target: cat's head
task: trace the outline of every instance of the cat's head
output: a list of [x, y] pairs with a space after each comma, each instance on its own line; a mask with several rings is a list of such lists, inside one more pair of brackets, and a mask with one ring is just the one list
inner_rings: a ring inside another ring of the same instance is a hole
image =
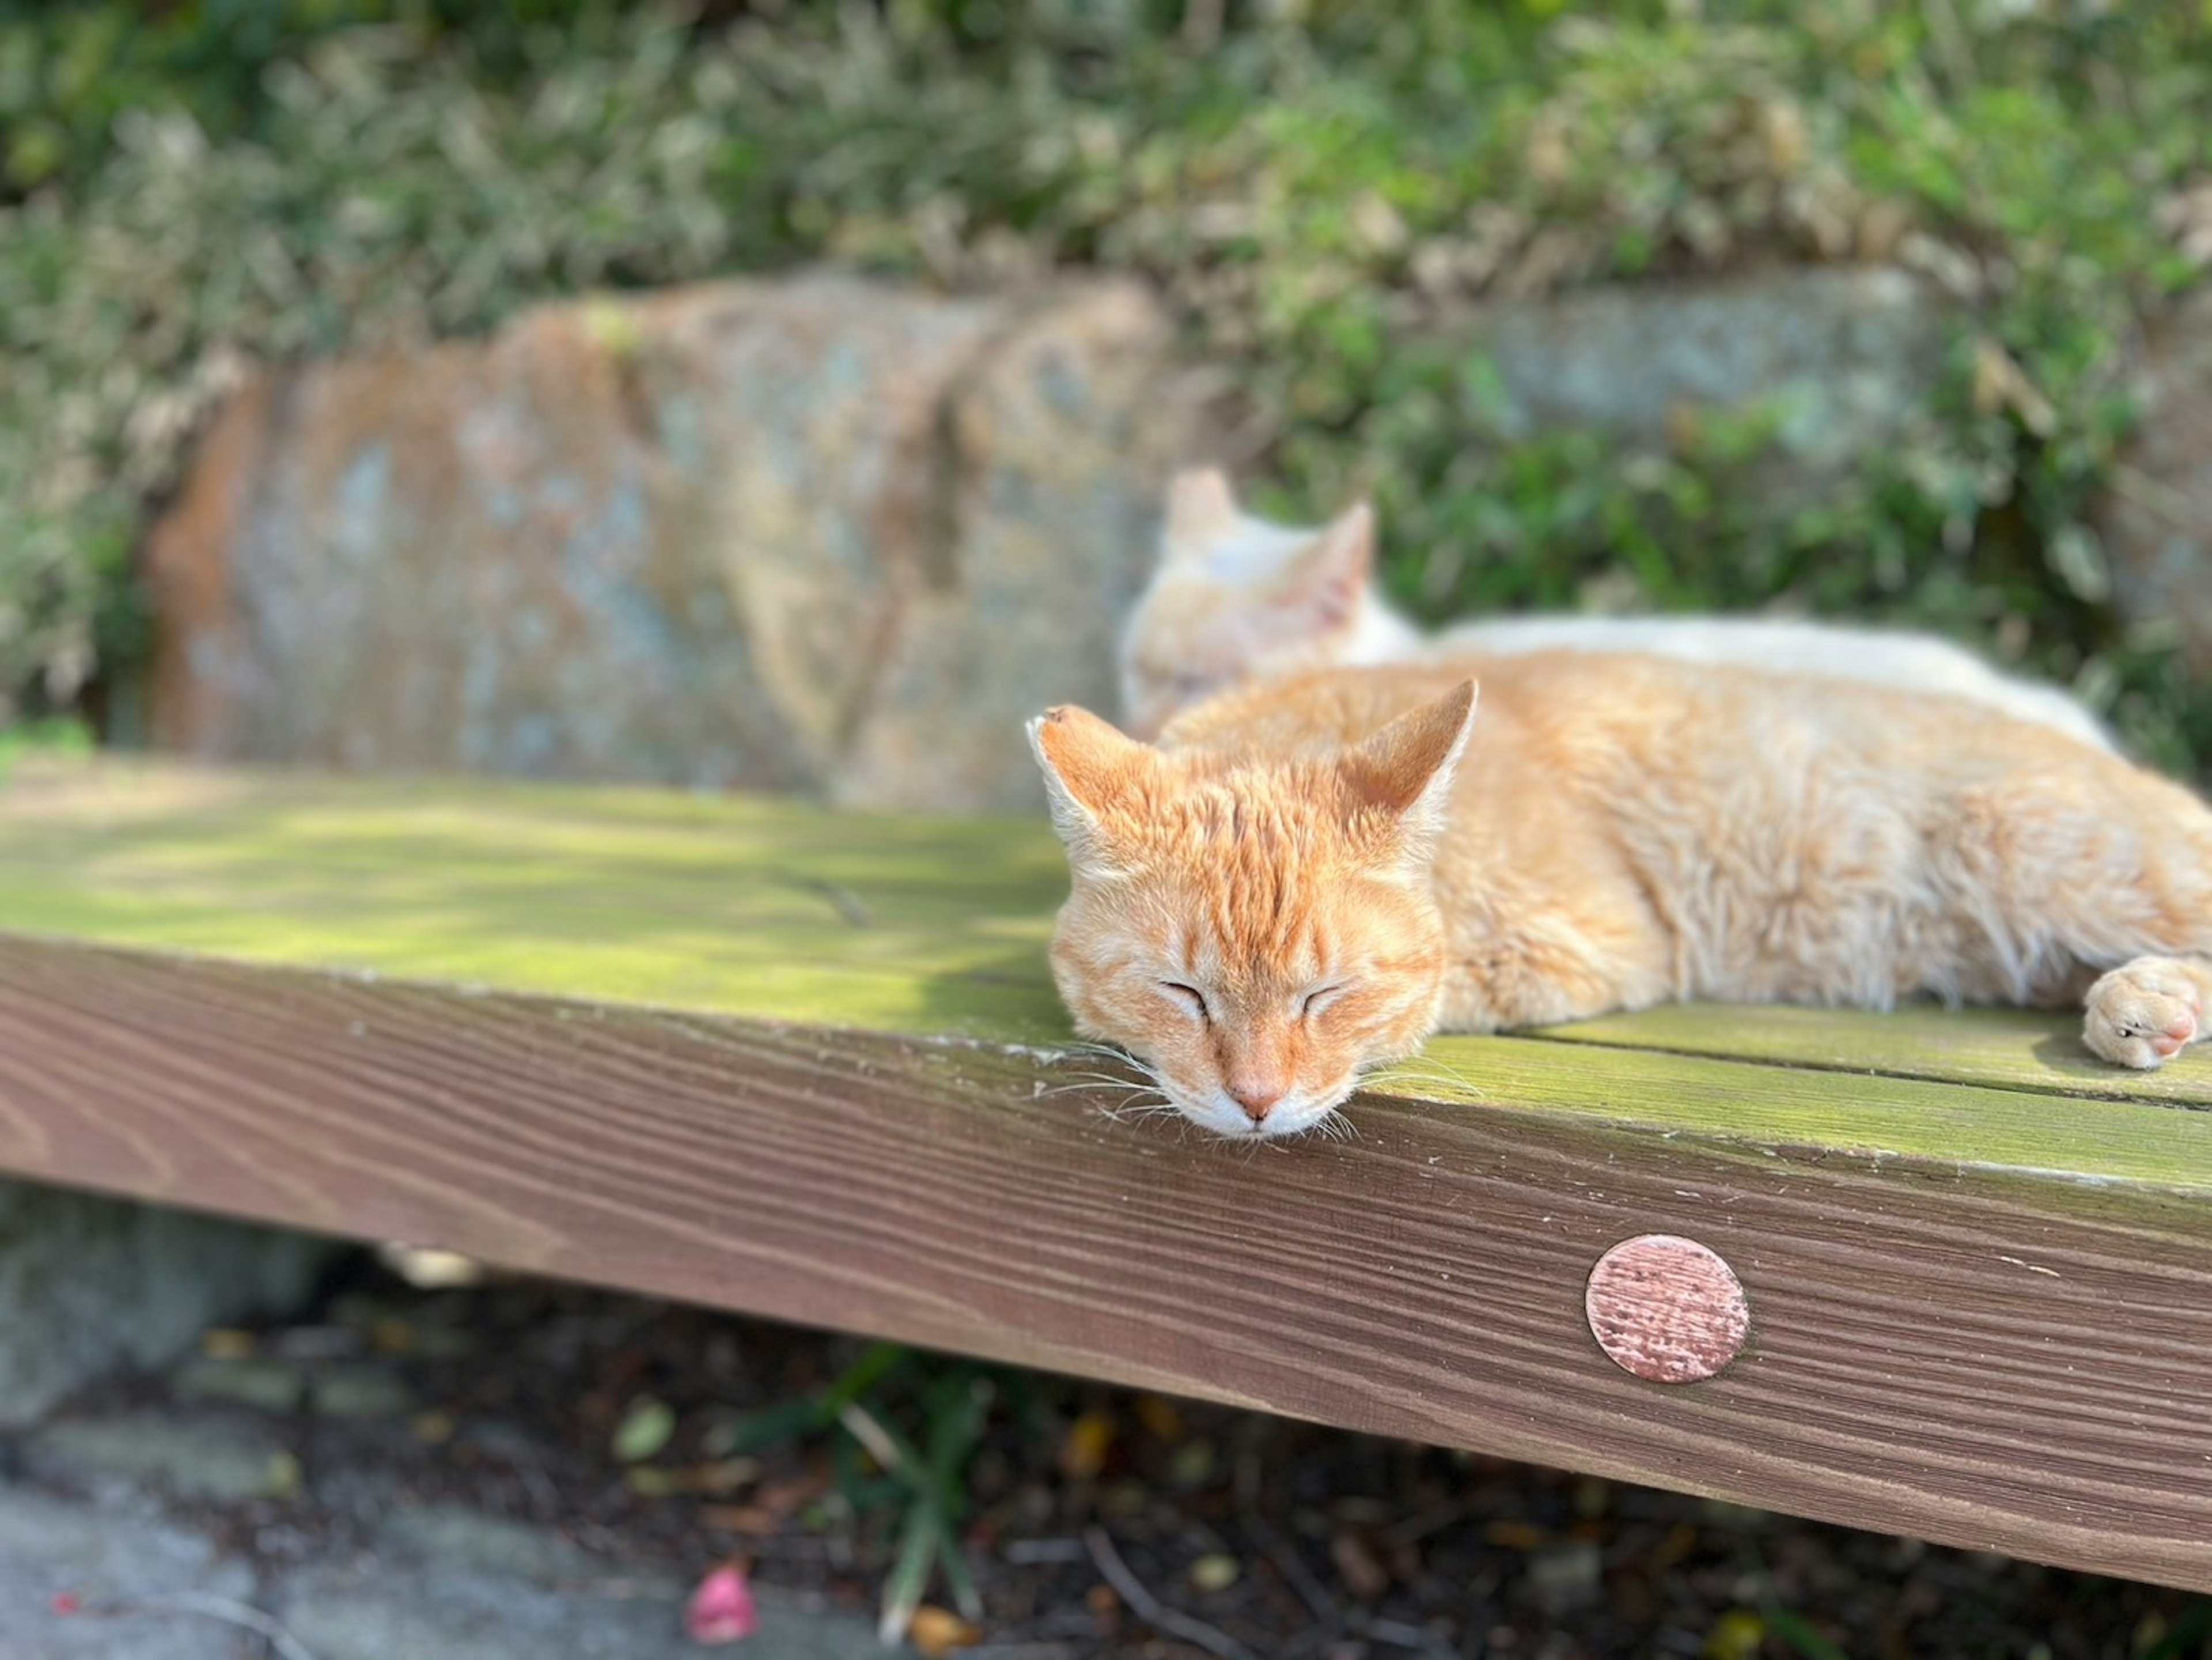
[[1179, 472], [1170, 483], [1158, 564], [1123, 629], [1120, 654], [1121, 713], [1130, 732], [1149, 738], [1176, 713], [1211, 694], [1255, 675], [1326, 667], [1345, 660], [1358, 628], [1374, 557], [1374, 515], [1364, 502], [1319, 530], [1279, 526], [1242, 512], [1225, 475], [1214, 468]]
[[1280, 759], [1151, 747], [1079, 708], [1054, 708], [1029, 727], [1071, 865], [1072, 894], [1059, 915], [1051, 955], [1055, 980], [1079, 1029], [1136, 1055], [1176, 1110], [1208, 1130], [1233, 1138], [1288, 1136], [1316, 1127], [1352, 1093], [1364, 1071], [1410, 1055], [1432, 1030], [1445, 962], [1443, 924], [1431, 891], [1431, 866], [1455, 767], [1473, 719], [1474, 686], [1468, 682], [1343, 750]]

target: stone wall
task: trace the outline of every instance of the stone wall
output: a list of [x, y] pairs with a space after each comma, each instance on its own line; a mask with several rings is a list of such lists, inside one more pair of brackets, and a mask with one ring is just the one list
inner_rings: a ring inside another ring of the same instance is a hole
[[2182, 645], [2185, 666], [2196, 675], [2212, 672], [2212, 289], [2202, 289], [2150, 325], [2135, 381], [2141, 419], [2113, 492], [2105, 504], [2097, 526], [2112, 569], [2115, 599], [2129, 617], [2170, 633]]
[[1466, 338], [1494, 367], [1498, 431], [1514, 440], [1566, 429], [1596, 429], [1656, 449], [1669, 445], [1678, 423], [1703, 411], [1730, 411], [1753, 405], [1776, 417], [1775, 453], [1766, 483], [1785, 499], [1812, 490], [1896, 437], [1919, 411], [1937, 376], [1951, 306], [1929, 283], [1897, 270], [1814, 268], [1710, 280], [1602, 288], [1553, 299], [1485, 307], [1470, 320]]
[[[823, 274], [542, 307], [489, 339], [269, 372], [227, 406], [146, 546], [160, 628], [149, 704], [158, 745], [216, 758], [368, 769], [460, 771], [801, 791], [848, 805], [940, 810], [1039, 806], [1019, 723], [1059, 700], [1113, 708], [1112, 637], [1148, 567], [1164, 475], [1208, 453], [1211, 433], [1163, 309], [1139, 284], [1086, 281], [1018, 295], [958, 298]], [[1664, 448], [1706, 413], [1757, 407], [1778, 417], [1777, 447], [1757, 471], [1761, 500], [1785, 508], [1907, 435], [1925, 410], [1958, 303], [1901, 271], [1786, 268], [1709, 282], [1639, 284], [1478, 308], [1458, 325], [1466, 350], [1493, 368], [1487, 429], [1512, 441], [1572, 428]], [[2196, 665], [2212, 659], [2212, 300], [2200, 296], [2151, 329], [2141, 380], [2148, 419], [2100, 526], [2124, 609], [2185, 635]]]
[[333, 1248], [322, 1241], [17, 1182], [0, 1181], [0, 1427], [24, 1423], [88, 1378], [117, 1366], [149, 1366], [168, 1359], [210, 1323], [290, 1307], [307, 1295]]
[[218, 418], [185, 489], [147, 544], [161, 625], [149, 706], [157, 744], [210, 757], [374, 769], [445, 770], [802, 790], [853, 805], [922, 808], [1030, 807], [1042, 800], [1019, 721], [1055, 700], [1111, 703], [1113, 629], [1145, 575], [1164, 474], [1190, 454], [1194, 418], [1162, 312], [1133, 284], [1090, 283], [1018, 298], [957, 300], [825, 275], [781, 283], [729, 283], [536, 309], [488, 342], [293, 368], [254, 381]]

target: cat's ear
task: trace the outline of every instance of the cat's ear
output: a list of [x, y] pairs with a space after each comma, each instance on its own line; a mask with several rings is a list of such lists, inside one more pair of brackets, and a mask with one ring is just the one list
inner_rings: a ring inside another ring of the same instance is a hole
[[1442, 830], [1454, 776], [1471, 731], [1477, 699], [1476, 683], [1468, 679], [1436, 701], [1407, 712], [1344, 753], [1338, 767], [1353, 797], [1364, 808], [1382, 810], [1399, 821], [1407, 854], [1425, 861]]
[[1030, 721], [1026, 731], [1044, 775], [1055, 829], [1073, 855], [1095, 861], [1102, 856], [1100, 818], [1128, 798], [1158, 764], [1158, 751], [1127, 737], [1106, 721], [1076, 706], [1059, 706]]
[[1361, 500], [1322, 530], [1299, 551], [1276, 599], [1277, 608], [1293, 614], [1301, 627], [1310, 632], [1323, 632], [1348, 625], [1355, 617], [1364, 600], [1375, 562], [1375, 520], [1371, 504]]
[[1180, 470], [1170, 480], [1165, 516], [1165, 532], [1170, 550], [1195, 550], [1222, 538], [1234, 528], [1241, 514], [1232, 486], [1222, 469], [1210, 467]]

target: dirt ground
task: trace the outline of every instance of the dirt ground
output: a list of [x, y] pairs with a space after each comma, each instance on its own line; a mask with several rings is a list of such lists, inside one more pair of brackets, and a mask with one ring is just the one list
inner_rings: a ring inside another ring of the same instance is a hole
[[[2008, 1657], [2021, 1660], [2212, 1660], [2212, 1602], [2155, 1588], [1814, 1523], [1546, 1469], [919, 1354], [615, 1294], [527, 1282], [420, 1290], [364, 1262], [307, 1317], [261, 1331], [210, 1333], [198, 1356], [162, 1377], [115, 1382], [74, 1405], [82, 1413], [178, 1401], [281, 1421], [302, 1475], [296, 1491], [216, 1509], [228, 1548], [271, 1564], [341, 1548], [360, 1524], [346, 1501], [365, 1482], [556, 1529], [589, 1552], [698, 1573], [734, 1560], [761, 1585], [809, 1592], [872, 1615], [922, 1491], [949, 1523], [981, 1602], [971, 1628], [934, 1608], [913, 1631], [924, 1647], [968, 1639], [979, 1660], [1486, 1657], [1559, 1660]], [[956, 1600], [940, 1574], [925, 1591], [933, 1606]]]

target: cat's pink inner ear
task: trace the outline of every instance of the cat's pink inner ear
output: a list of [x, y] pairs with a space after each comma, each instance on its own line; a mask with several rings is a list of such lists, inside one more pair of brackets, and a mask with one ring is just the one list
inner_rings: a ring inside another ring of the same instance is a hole
[[1326, 526], [1298, 556], [1279, 598], [1280, 608], [1295, 612], [1311, 629], [1322, 630], [1343, 627], [1353, 621], [1362, 603], [1373, 567], [1375, 542], [1374, 517], [1370, 505], [1363, 500]]
[[1075, 706], [1060, 706], [1030, 723], [1030, 739], [1046, 775], [1056, 825], [1070, 842], [1097, 831], [1098, 819], [1124, 800], [1158, 763], [1155, 751], [1129, 738], [1102, 718]]
[[1232, 485], [1220, 468], [1185, 469], [1175, 474], [1170, 483], [1166, 514], [1168, 540], [1177, 545], [1200, 544], [1218, 538], [1234, 525], [1239, 513]]
[[1439, 699], [1406, 713], [1345, 753], [1339, 765], [1357, 801], [1405, 818], [1422, 820], [1417, 827], [1426, 832], [1437, 829], [1455, 769], [1471, 730], [1477, 695], [1476, 683], [1468, 679]]

